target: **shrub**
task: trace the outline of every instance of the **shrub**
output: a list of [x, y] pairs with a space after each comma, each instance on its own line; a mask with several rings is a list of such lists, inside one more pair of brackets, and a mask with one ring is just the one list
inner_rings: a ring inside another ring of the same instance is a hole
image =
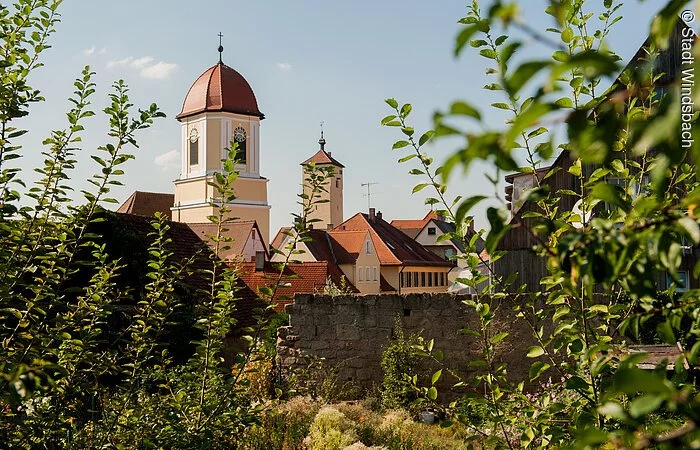
[[416, 395], [407, 378], [409, 374], [414, 374], [419, 362], [419, 357], [413, 345], [417, 343], [417, 337], [413, 336], [406, 338], [401, 323], [401, 319], [397, 317], [395, 323], [395, 340], [387, 346], [382, 355], [381, 365], [383, 373], [381, 392], [382, 405], [387, 409], [406, 408], [416, 399]]
[[305, 442], [308, 446], [310, 450], [341, 450], [357, 441], [358, 437], [355, 431], [353, 422], [349, 420], [346, 416], [335, 408], [326, 406], [322, 408], [317, 414], [311, 426], [308, 438]]
[[320, 408], [319, 403], [309, 397], [299, 396], [291, 399], [266, 412], [262, 417], [260, 424], [252, 426], [246, 431], [241, 450], [259, 450], [276, 449], [289, 450], [301, 448], [305, 437], [309, 434], [311, 425]]

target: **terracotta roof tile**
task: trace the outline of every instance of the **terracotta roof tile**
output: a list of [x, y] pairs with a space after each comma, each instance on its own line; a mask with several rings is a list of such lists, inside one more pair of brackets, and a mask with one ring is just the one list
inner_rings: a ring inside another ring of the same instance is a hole
[[182, 119], [202, 112], [213, 111], [222, 111], [264, 118], [264, 114], [260, 112], [255, 95], [249, 84], [242, 75], [230, 67], [222, 63], [218, 63], [208, 69], [197, 78], [190, 88], [183, 104], [181, 112], [175, 118]]
[[135, 191], [117, 210], [117, 212], [152, 217], [156, 212], [160, 212], [167, 218], [171, 219], [171, 212], [170, 208], [174, 206], [174, 195], [165, 193]]
[[378, 215], [372, 221], [367, 214], [358, 213], [335, 228], [330, 232], [357, 231], [369, 231], [380, 261], [382, 265], [445, 265], [450, 266], [454, 264], [441, 258], [423, 247], [397, 228], [385, 221]]
[[329, 164], [334, 165], [338, 167], [344, 168], [345, 166], [333, 158], [330, 153], [322, 149], [321, 149], [311, 157], [304, 161], [302, 165], [311, 163], [312, 162], [316, 164]]
[[[167, 221], [169, 229], [166, 235], [171, 241], [167, 248], [173, 253], [172, 260], [177, 265], [191, 259], [193, 263], [188, 267], [194, 272], [183, 281], [193, 289], [206, 289], [209, 285], [209, 278], [201, 272], [211, 268], [211, 253], [198, 236], [187, 224]], [[118, 230], [128, 230], [132, 236], [140, 242], [141, 250], [145, 252], [153, 240], [153, 230], [150, 218], [131, 214], [115, 213], [109, 213], [104, 222], [95, 225], [102, 229], [101, 235], [119, 236]], [[241, 281], [237, 288], [236, 294], [238, 298], [234, 315], [241, 327], [254, 325], [253, 313], [255, 309], [264, 306], [256, 294]], [[145, 267], [132, 267], [128, 269], [142, 273], [145, 271]], [[192, 294], [196, 296], [201, 294]]]
[[[231, 248], [225, 251], [220, 251], [219, 256], [223, 259], [228, 260], [240, 258], [244, 253], [246, 245], [251, 238], [252, 233], [260, 233], [257, 225], [255, 221], [243, 221], [238, 220], [226, 223], [222, 227], [222, 237], [232, 238], [231, 242], [221, 243], [221, 246], [230, 246]], [[187, 224], [200, 238], [204, 242], [208, 244], [213, 252], [215, 249], [215, 243], [210, 236], [215, 236], [217, 232], [217, 225], [208, 221], [207, 223], [189, 223]]]
[[[317, 262], [292, 263], [288, 265], [281, 279], [281, 284], [276, 290], [274, 299], [276, 311], [282, 311], [285, 305], [291, 303], [295, 294], [309, 294], [322, 292], [329, 278], [338, 286], [341, 282], [342, 273], [332, 262], [324, 261]], [[241, 279], [252, 291], [257, 292], [261, 288], [267, 286], [273, 286], [279, 278], [279, 265], [272, 263], [267, 263], [262, 271], [255, 271], [255, 263], [243, 262], [238, 265], [240, 272]], [[358, 292], [354, 286], [346, 282], [349, 289], [354, 292]]]

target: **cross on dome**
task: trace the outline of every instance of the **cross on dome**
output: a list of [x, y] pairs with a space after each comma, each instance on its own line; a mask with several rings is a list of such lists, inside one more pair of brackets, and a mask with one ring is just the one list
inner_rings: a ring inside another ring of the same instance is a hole
[[222, 59], [222, 55], [224, 48], [222, 44], [222, 41], [223, 35], [220, 31], [218, 35], [219, 37], [219, 45], [218, 49], [219, 55], [219, 63], [221, 64], [223, 63]]

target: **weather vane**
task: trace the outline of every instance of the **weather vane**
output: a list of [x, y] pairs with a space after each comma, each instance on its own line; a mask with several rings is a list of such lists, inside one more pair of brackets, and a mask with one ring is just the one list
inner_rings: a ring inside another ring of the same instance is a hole
[[220, 58], [219, 63], [222, 63], [222, 55], [224, 48], [222, 44], [223, 33], [222, 35], [221, 31], [218, 35], [220, 43], [219, 41], [219, 44], [218, 51], [220, 55]]

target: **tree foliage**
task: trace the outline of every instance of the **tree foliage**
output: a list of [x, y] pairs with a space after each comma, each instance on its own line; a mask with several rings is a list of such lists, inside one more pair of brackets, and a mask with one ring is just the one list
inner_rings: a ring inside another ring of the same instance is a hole
[[[620, 2], [612, 0], [600, 3], [581, 1], [548, 1], [544, 10], [554, 24], [545, 31], [535, 30], [520, 19], [517, 2], [496, 2], [486, 10], [472, 0], [456, 40], [455, 55], [471, 47], [485, 59], [492, 82], [483, 87], [495, 97], [491, 106], [509, 116], [501, 129], [486, 123], [478, 107], [460, 99], [434, 115], [434, 128], [418, 136], [408, 121], [412, 108], [393, 99], [385, 100], [393, 113], [381, 120], [384, 126], [397, 127], [404, 136], [392, 148], [409, 152], [398, 161], [417, 163], [411, 173], [423, 179], [412, 192], [432, 187], [435, 195], [425, 200], [456, 223], [457, 232], [447, 237], [462, 240], [469, 251], [462, 256], [472, 271], [471, 279], [459, 280], [480, 292], [467, 302], [480, 318], [480, 329], [463, 331], [481, 338], [484, 359], [474, 364], [477, 374], [458, 383], [485, 387], [486, 398], [471, 395], [463, 401], [478, 408], [488, 404], [488, 426], [474, 427], [474, 433], [496, 448], [564, 446], [574, 448], [596, 447], [605, 444], [623, 448], [697, 446], [700, 406], [694, 382], [700, 346], [698, 339], [698, 291], [677, 292], [683, 250], [700, 244], [696, 205], [700, 189], [697, 175], [698, 145], [684, 146], [681, 140], [681, 97], [679, 75], [662, 73], [656, 57], [666, 47], [686, 2], [669, 1], [653, 21], [644, 59], [624, 69], [618, 56], [606, 47], [606, 38], [620, 19]], [[468, 170], [474, 161], [490, 161], [496, 173], [488, 175], [501, 206], [486, 209], [490, 228], [473, 237], [467, 233], [473, 207], [488, 197], [481, 195], [450, 200], [446, 184], [458, 169]], [[496, 356], [496, 345], [508, 335], [492, 326], [501, 308], [513, 308], [531, 331], [533, 344], [526, 356], [533, 359], [527, 379], [514, 379]], [[502, 245], [504, 236], [524, 230], [534, 243], [532, 259], [546, 265], [548, 274], [535, 286], [518, 283], [517, 274], [504, 274], [497, 269], [508, 256]], [[627, 345], [639, 342], [642, 334], [654, 341], [677, 345], [684, 350], [677, 361], [662, 361], [655, 370], [643, 370], [637, 365], [647, 355], [629, 353]], [[527, 208], [515, 203], [512, 220], [496, 186], [504, 171], [529, 174], [535, 186], [522, 194]], [[463, 144], [437, 168], [425, 144], [447, 136], [463, 138]], [[530, 43], [551, 47], [551, 57], [524, 61], [520, 52]], [[574, 182], [574, 189], [551, 189], [553, 179], [562, 168]], [[483, 235], [488, 256], [475, 250], [477, 236]], [[540, 169], [556, 155], [564, 162], [547, 171]], [[697, 136], [697, 114], [688, 123], [693, 139]], [[553, 395], [528, 395], [538, 384]], [[666, 273], [672, 281], [670, 289], [656, 281]], [[677, 79], [674, 85], [659, 85], [659, 80], [670, 78]], [[700, 99], [694, 91], [690, 101], [697, 105]], [[675, 363], [674, 370], [666, 371], [667, 363]], [[609, 89], [603, 87], [618, 75]]]

